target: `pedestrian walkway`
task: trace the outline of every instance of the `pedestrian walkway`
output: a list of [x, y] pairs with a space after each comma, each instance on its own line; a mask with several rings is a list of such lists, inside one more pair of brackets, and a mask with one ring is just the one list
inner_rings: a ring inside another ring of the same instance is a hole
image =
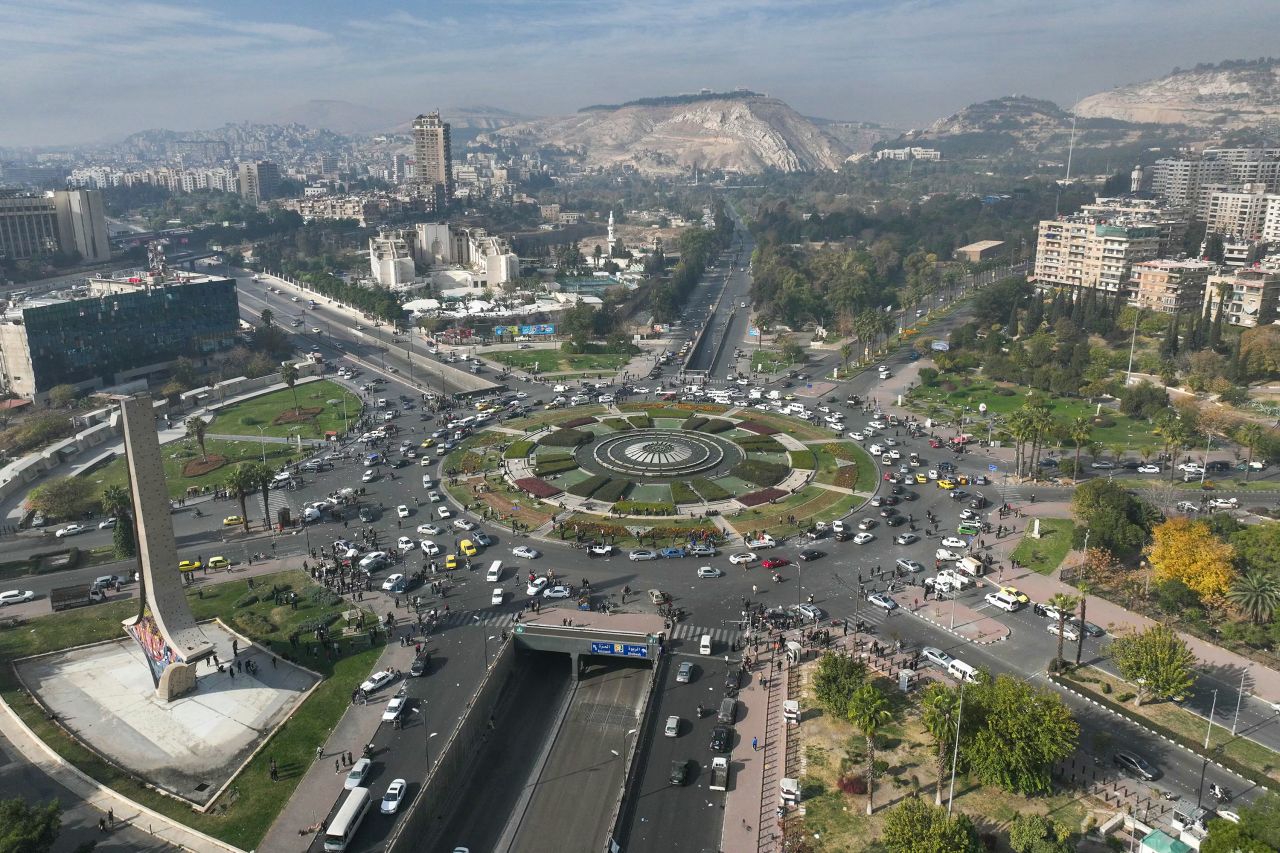
[[717, 628], [686, 624], [678, 624], [668, 632], [668, 639], [673, 642], [686, 641], [698, 641], [702, 636], [709, 635], [713, 638], [713, 648], [740, 647], [747, 635], [745, 631], [735, 628], [729, 628], [723, 627]]

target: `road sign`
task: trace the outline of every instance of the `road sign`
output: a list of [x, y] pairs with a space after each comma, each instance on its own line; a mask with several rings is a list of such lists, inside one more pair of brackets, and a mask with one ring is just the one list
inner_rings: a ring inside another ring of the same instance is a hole
[[750, 328], [748, 332], [749, 336], [758, 337], [760, 334], [760, 330], [757, 328]]
[[997, 472], [999, 467], [995, 464], [989, 464], [988, 467], [989, 472]]
[[592, 641], [591, 646], [591, 653], [638, 658], [648, 658], [648, 646], [640, 645]]

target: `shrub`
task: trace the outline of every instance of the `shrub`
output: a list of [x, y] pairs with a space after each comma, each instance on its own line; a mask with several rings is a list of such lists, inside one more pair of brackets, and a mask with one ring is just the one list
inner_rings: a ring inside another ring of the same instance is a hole
[[596, 418], [588, 416], [581, 416], [568, 419], [558, 424], [562, 429], [573, 429], [580, 426], [591, 424], [596, 422]]
[[307, 596], [315, 605], [323, 607], [331, 606], [339, 604], [342, 600], [340, 596], [327, 587], [315, 585], [310, 587], [307, 592]]
[[1015, 396], [1016, 392], [1011, 388], [1004, 386], [996, 386], [992, 388], [992, 393], [998, 396], [1007, 397]]
[[1093, 424], [1099, 428], [1110, 428], [1116, 425], [1115, 419], [1105, 415], [1101, 415], [1093, 418]]
[[1116, 701], [1123, 704], [1133, 700], [1135, 695], [1133, 692], [1124, 692], [1117, 694]]
[[689, 483], [681, 481], [671, 483], [671, 488], [673, 499], [676, 504], [681, 504], [698, 503], [701, 499]]
[[949, 393], [955, 391], [957, 387], [955, 383], [949, 380], [942, 382], [940, 386], [943, 390]]
[[704, 424], [700, 427], [700, 431], [712, 434], [716, 434], [727, 431], [735, 426], [732, 422], [719, 418], [708, 418]]
[[653, 419], [647, 414], [629, 415], [626, 420], [638, 429], [645, 429], [652, 428], [653, 424]]
[[241, 608], [250, 606], [258, 602], [261, 599], [257, 593], [250, 592], [236, 600], [234, 604], [235, 608]]
[[846, 775], [839, 778], [837, 782], [837, 786], [842, 792], [852, 795], [865, 795], [867, 788], [866, 783], [863, 777], [859, 775]]
[[540, 438], [537, 442], [545, 446], [575, 447], [587, 442], [593, 437], [591, 433], [569, 428], [560, 428]]
[[591, 498], [610, 503], [617, 501], [621, 498], [630, 490], [632, 483], [628, 480], [617, 478], [611, 478], [592, 494]]
[[566, 490], [571, 494], [580, 497], [589, 497], [606, 483], [612, 479], [606, 475], [594, 475], [571, 486]]
[[732, 476], [763, 487], [773, 486], [782, 481], [787, 475], [790, 469], [784, 464], [748, 459], [735, 466], [731, 472]]
[[535, 442], [528, 440], [519, 440], [511, 443], [503, 454], [505, 459], [517, 459], [527, 457], [535, 445]]
[[599, 422], [615, 432], [627, 431], [634, 429], [633, 424], [626, 419], [616, 417], [603, 419]]
[[693, 480], [691, 484], [693, 488], [701, 497], [705, 501], [711, 502], [716, 501], [723, 500], [731, 496], [729, 492], [714, 481], [703, 478]]
[[1109, 695], [1112, 691], [1112, 685], [1108, 682], [1102, 682], [1100, 686], [1103, 694], [1107, 694]]
[[734, 439], [735, 443], [746, 453], [783, 453], [785, 449], [782, 444], [775, 439], [767, 436], [755, 436]]
[[534, 472], [537, 477], [544, 477], [579, 468], [579, 463], [572, 457], [561, 458], [544, 461], [539, 459], [535, 467]]
[[294, 629], [290, 634], [290, 638], [309, 638], [314, 637], [315, 632], [321, 628], [325, 628], [339, 620], [340, 616], [339, 612], [334, 612], [322, 617], [309, 620], [298, 625]]
[[803, 450], [801, 451], [790, 451], [788, 455], [791, 467], [795, 469], [817, 470], [817, 463], [815, 455], [811, 450]]
[[707, 417], [697, 416], [692, 416], [685, 420], [681, 426], [681, 430], [692, 431], [701, 429], [708, 421]]

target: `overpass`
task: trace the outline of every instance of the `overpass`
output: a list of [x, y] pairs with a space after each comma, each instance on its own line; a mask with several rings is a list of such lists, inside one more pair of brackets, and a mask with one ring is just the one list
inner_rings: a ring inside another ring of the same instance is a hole
[[536, 621], [518, 624], [514, 628], [513, 638], [518, 648], [539, 651], [564, 653], [570, 655], [571, 671], [578, 677], [588, 665], [604, 663], [613, 658], [654, 664], [660, 657], [664, 640], [664, 620], [656, 615], [635, 613], [618, 614], [557, 610], [548, 611], [548, 615], [571, 613], [565, 620], [570, 624], [560, 624]]

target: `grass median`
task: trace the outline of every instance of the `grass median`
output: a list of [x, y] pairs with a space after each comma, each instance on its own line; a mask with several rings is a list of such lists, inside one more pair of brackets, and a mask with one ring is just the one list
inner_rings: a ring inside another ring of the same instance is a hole
[[1049, 575], [1059, 567], [1071, 549], [1074, 525], [1070, 519], [1050, 518], [1040, 518], [1040, 538], [1033, 538], [1031, 534], [1035, 520], [1028, 518], [1027, 529], [1020, 543], [1010, 556], [1021, 565], [1043, 575]]
[[218, 410], [208, 428], [209, 434], [286, 437], [298, 434], [305, 438], [323, 438], [325, 432], [332, 431], [341, 434], [347, 425], [359, 420], [362, 407], [360, 397], [328, 379], [298, 384], [292, 389], [285, 388], [226, 406]]

